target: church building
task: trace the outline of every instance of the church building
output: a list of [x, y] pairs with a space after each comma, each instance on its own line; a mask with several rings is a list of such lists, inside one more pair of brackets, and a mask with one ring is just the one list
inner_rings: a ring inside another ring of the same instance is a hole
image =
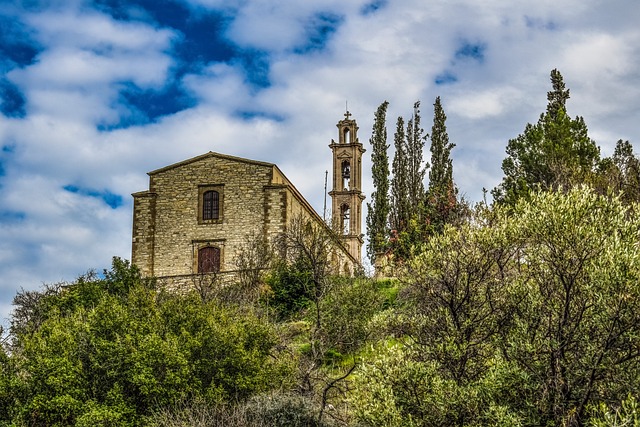
[[[134, 194], [132, 249], [132, 262], [145, 275], [176, 281], [198, 274], [217, 273], [233, 273], [235, 266], [234, 259], [248, 235], [261, 236], [270, 241], [286, 230], [291, 220], [301, 216], [323, 225], [322, 218], [275, 164], [211, 152], [150, 172], [149, 189]], [[341, 222], [344, 246], [337, 249], [339, 266], [349, 265], [352, 272], [360, 265], [362, 244], [361, 223], [361, 210], [364, 197], [361, 192], [361, 157], [364, 150], [357, 137], [358, 126], [347, 111], [346, 118], [338, 123], [338, 143], [332, 140], [330, 145], [333, 155], [333, 188], [330, 193], [334, 215]]]

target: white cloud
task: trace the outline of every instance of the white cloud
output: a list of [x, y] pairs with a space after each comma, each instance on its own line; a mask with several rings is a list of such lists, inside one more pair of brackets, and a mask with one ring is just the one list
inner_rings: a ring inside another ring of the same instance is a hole
[[184, 86], [188, 89], [198, 98], [204, 103], [211, 107], [218, 109], [227, 111], [240, 110], [248, 108], [251, 102], [250, 90], [246, 85], [246, 79], [244, 71], [238, 66], [233, 66], [223, 63], [216, 63], [209, 66], [199, 74], [195, 75], [188, 75], [183, 78]]
[[561, 67], [575, 84], [571, 86], [572, 99], [578, 103], [585, 114], [603, 115], [608, 114], [616, 114], [623, 105], [631, 103], [640, 96], [640, 31], [635, 30], [618, 36], [599, 32], [582, 34], [566, 47]]
[[[311, 0], [295, 3], [294, 7], [290, 0], [255, 0], [241, 3], [237, 8], [227, 32], [228, 37], [234, 42], [241, 46], [278, 52], [284, 51], [305, 45], [308, 30], [314, 25], [313, 19], [315, 14], [330, 12], [338, 16], [354, 14], [364, 2], [344, 2], [337, 0]], [[214, 8], [220, 2], [214, 1], [200, 1], [197, 3], [213, 3]]]
[[40, 86], [92, 87], [99, 84], [108, 84], [115, 81], [130, 81], [142, 87], [158, 86], [164, 82], [170, 61], [166, 55], [160, 52], [133, 52], [113, 51], [106, 53], [98, 53], [94, 51], [62, 47], [57, 47], [40, 55], [37, 64], [26, 69], [13, 73], [14, 80], [22, 85], [33, 84]]
[[36, 28], [35, 35], [44, 48], [32, 65], [11, 71], [7, 77], [25, 93], [29, 112], [67, 120], [74, 118], [77, 122], [93, 124], [103, 121], [116, 121], [122, 112], [116, 104], [119, 92], [124, 84], [133, 84], [143, 89], [163, 87], [173, 60], [167, 53], [174, 35], [170, 30], [157, 29], [141, 23], [119, 22], [97, 12], [80, 12], [71, 8], [62, 10], [26, 15], [26, 22]]
[[581, 80], [589, 82], [595, 82], [605, 80], [615, 80], [632, 73], [637, 73], [637, 65], [638, 41], [640, 41], [640, 31], [635, 31], [622, 37], [604, 33], [593, 33], [581, 34], [576, 41], [568, 45], [565, 52], [562, 68]]
[[36, 34], [41, 43], [46, 45], [71, 46], [100, 50], [107, 52], [115, 49], [139, 52], [145, 50], [161, 50], [166, 49], [174, 34], [166, 29], [157, 29], [143, 23], [117, 21], [106, 15], [84, 9], [68, 7], [63, 10], [30, 14], [25, 17], [28, 24], [37, 29]]
[[23, 213], [26, 217], [0, 227], [0, 254], [4, 254], [0, 259], [3, 276], [0, 280], [0, 291], [20, 286], [31, 288], [45, 281], [71, 280], [88, 269], [106, 267], [114, 254], [128, 257], [130, 240], [129, 213], [124, 210], [113, 210], [98, 199], [70, 193], [62, 189], [63, 183], [46, 176], [31, 175], [15, 179], [5, 186], [1, 200], [3, 208]]
[[512, 105], [520, 100], [521, 96], [520, 92], [514, 88], [504, 87], [489, 89], [475, 93], [470, 91], [459, 95], [450, 102], [449, 112], [471, 120], [475, 119], [499, 116], [509, 109]]

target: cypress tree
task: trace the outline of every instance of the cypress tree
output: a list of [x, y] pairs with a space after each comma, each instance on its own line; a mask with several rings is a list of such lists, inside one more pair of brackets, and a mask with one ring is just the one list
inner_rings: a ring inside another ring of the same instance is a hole
[[423, 152], [426, 138], [420, 124], [420, 100], [414, 103], [412, 119], [408, 121], [406, 134], [407, 172], [406, 171], [408, 192], [408, 203], [412, 213], [418, 212], [425, 195], [424, 184], [424, 179], [426, 170], [429, 166], [428, 164], [423, 167]]
[[432, 231], [441, 232], [445, 224], [451, 221], [457, 204], [457, 189], [453, 181], [453, 169], [450, 155], [452, 148], [456, 146], [449, 141], [446, 125], [446, 115], [441, 104], [439, 95], [435, 100], [433, 124], [430, 138], [431, 166], [429, 173], [429, 184], [427, 192], [426, 213], [427, 220], [430, 224]]
[[395, 152], [392, 165], [391, 196], [391, 210], [390, 223], [394, 233], [398, 233], [406, 227], [410, 218], [408, 203], [409, 195], [407, 181], [407, 151], [404, 128], [404, 119], [398, 116], [396, 130], [394, 134], [394, 144]]
[[370, 143], [372, 147], [372, 177], [374, 190], [371, 195], [371, 203], [367, 203], [368, 210], [366, 222], [369, 243], [367, 247], [367, 255], [372, 265], [375, 264], [376, 254], [382, 251], [386, 244], [389, 234], [388, 219], [390, 210], [389, 195], [389, 165], [386, 122], [386, 113], [389, 102], [384, 101], [378, 108], [375, 114], [374, 123]]

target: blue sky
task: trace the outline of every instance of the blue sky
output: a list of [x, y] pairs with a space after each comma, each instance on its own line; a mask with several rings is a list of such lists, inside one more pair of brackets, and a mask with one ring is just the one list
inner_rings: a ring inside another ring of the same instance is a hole
[[[422, 100], [423, 127], [430, 129], [433, 99], [442, 96], [450, 138], [457, 145], [453, 152], [455, 181], [469, 200], [480, 200], [483, 188], [492, 189], [501, 179], [500, 167], [507, 141], [517, 135], [545, 109], [550, 70], [558, 67], [571, 91], [569, 114], [583, 116], [603, 155], [610, 155], [617, 139], [627, 139], [640, 148], [640, 29], [640, 7], [627, 0], [541, 0], [534, 2], [451, 0], [349, 0], [162, 0], [12, 0], [0, 3], [0, 279], [0, 318], [7, 318], [16, 290], [72, 279], [90, 269], [108, 269], [112, 255], [130, 258], [132, 193], [148, 188], [146, 172], [211, 150], [276, 163], [319, 211], [323, 204], [324, 171], [331, 166], [329, 145], [347, 103], [360, 126], [360, 141], [368, 145], [374, 111], [382, 101], [389, 100], [389, 136], [393, 133], [396, 116], [409, 116], [414, 101]], [[369, 151], [365, 155], [365, 171], [370, 170]], [[371, 191], [368, 175], [363, 190]]]

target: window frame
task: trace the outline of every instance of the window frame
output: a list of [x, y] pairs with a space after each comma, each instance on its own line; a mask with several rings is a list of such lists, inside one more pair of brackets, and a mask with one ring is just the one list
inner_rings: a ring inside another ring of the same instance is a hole
[[[207, 184], [198, 186], [198, 195], [197, 218], [198, 224], [219, 224], [223, 222], [224, 214], [224, 184]], [[216, 192], [218, 195], [218, 214], [217, 218], [209, 218], [205, 219], [205, 194], [210, 192]]]
[[212, 220], [218, 220], [220, 216], [219, 201], [219, 192], [215, 190], [208, 190], [203, 193], [202, 215], [203, 221]]

